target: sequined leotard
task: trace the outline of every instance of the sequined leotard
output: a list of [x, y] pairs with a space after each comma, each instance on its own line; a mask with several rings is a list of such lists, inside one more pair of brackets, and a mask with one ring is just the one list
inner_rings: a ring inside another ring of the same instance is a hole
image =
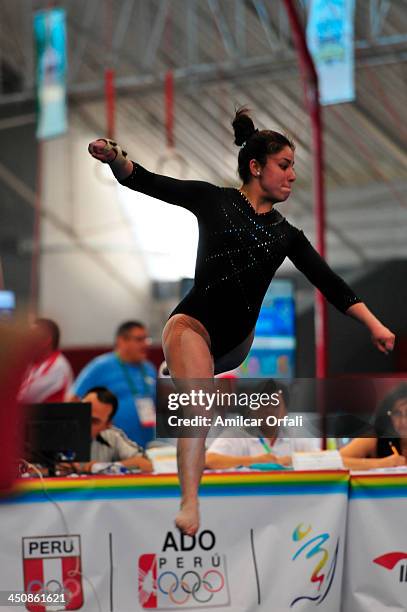
[[342, 279], [336, 275], [314, 249], [301, 230], [294, 227], [276, 210], [258, 214], [239, 190], [232, 188], [221, 188], [205, 182], [179, 180], [151, 173], [133, 161], [133, 173], [121, 182], [125, 186], [169, 203], [182, 206], [196, 215], [199, 227], [199, 240], [193, 288], [171, 313], [170, 317], [178, 313], [190, 315], [202, 323], [208, 332], [211, 340], [211, 350], [215, 361], [231, 351], [248, 337], [255, 326], [263, 299], [274, 274], [287, 256], [294, 264], [324, 295], [335, 306], [343, 313], [352, 305], [360, 301]]

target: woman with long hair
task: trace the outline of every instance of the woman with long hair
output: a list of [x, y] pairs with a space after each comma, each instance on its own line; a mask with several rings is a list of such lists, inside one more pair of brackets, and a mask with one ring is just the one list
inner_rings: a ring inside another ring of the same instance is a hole
[[[291, 225], [274, 206], [289, 198], [296, 177], [294, 169], [294, 142], [276, 131], [256, 129], [247, 109], [243, 108], [236, 112], [232, 123], [236, 145], [240, 148], [238, 156], [238, 170], [242, 183], [240, 189], [219, 187], [206, 182], [179, 180], [151, 173], [137, 163], [130, 161], [117, 143], [102, 138], [89, 144], [89, 151], [93, 157], [110, 165], [115, 176], [121, 184], [166, 202], [184, 207], [196, 215], [199, 227], [199, 236], [194, 285], [188, 294], [172, 312], [163, 330], [163, 349], [172, 380], [213, 379], [214, 374], [230, 370], [241, 364], [250, 349], [261, 304], [273, 276], [286, 257], [341, 311], [365, 324], [376, 347], [386, 353], [394, 347], [394, 336], [355, 295], [342, 279], [337, 276], [313, 248], [301, 230]], [[175, 524], [186, 534], [193, 535], [199, 526], [198, 489], [205, 460], [205, 435], [194, 438], [180, 438], [178, 442], [178, 465], [182, 496], [180, 509]]]
[[402, 466], [406, 464], [407, 456], [407, 384], [403, 383], [388, 393], [379, 406], [374, 423], [374, 437], [355, 438], [340, 450], [345, 468], [353, 469], [369, 469]]

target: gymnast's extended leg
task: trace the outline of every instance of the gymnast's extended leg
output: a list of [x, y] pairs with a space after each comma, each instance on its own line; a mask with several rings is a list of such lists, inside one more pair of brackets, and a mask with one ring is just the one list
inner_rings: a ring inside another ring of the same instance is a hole
[[[170, 318], [163, 331], [163, 349], [169, 371], [173, 380], [175, 379], [177, 385], [182, 384], [182, 391], [187, 390], [189, 380], [191, 380], [190, 388], [194, 387], [192, 379], [206, 379], [209, 385], [213, 385], [214, 369], [213, 359], [210, 350], [210, 338], [204, 326], [197, 320], [187, 315], [177, 314]], [[201, 437], [191, 438], [179, 438], [177, 448], [178, 471], [181, 489], [181, 506], [176, 518], [176, 525], [184, 534], [191, 535], [196, 533], [199, 527], [199, 516], [198, 489], [204, 467], [206, 430]]]

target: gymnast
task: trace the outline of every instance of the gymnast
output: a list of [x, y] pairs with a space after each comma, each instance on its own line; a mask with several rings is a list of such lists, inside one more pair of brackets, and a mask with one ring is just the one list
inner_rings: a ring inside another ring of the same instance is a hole
[[[310, 281], [340, 311], [358, 320], [366, 326], [377, 349], [385, 353], [393, 349], [395, 337], [367, 308], [340, 277], [336, 275], [314, 249], [302, 231], [290, 224], [273, 205], [286, 201], [290, 194], [296, 177], [294, 169], [294, 143], [286, 136], [274, 131], [256, 129], [247, 109], [241, 108], [236, 113], [232, 123], [236, 145], [240, 147], [238, 158], [238, 172], [242, 182], [240, 189], [221, 187], [202, 181], [178, 180], [150, 172], [137, 163], [130, 161], [118, 144], [108, 139], [99, 139], [89, 144], [89, 152], [94, 158], [109, 164], [117, 180], [124, 186], [189, 210], [198, 218], [199, 237], [194, 284], [191, 290], [170, 315], [162, 334], [163, 350], [172, 380], [206, 379], [212, 380], [215, 374], [231, 370], [240, 365], [248, 354], [253, 340], [254, 330], [264, 296], [277, 270], [287, 256]], [[177, 454], [181, 493], [181, 503], [175, 524], [185, 534], [194, 535], [199, 527], [198, 490], [205, 459], [205, 435], [194, 438], [179, 438]]]

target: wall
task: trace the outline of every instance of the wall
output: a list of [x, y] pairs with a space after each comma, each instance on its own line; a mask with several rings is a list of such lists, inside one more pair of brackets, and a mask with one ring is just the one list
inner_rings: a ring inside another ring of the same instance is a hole
[[152, 310], [151, 285], [142, 254], [138, 253], [132, 233], [127, 225], [118, 201], [117, 183], [111, 175], [109, 168], [93, 160], [87, 152], [87, 143], [95, 137], [91, 131], [86, 131], [71, 123], [69, 134], [64, 137], [45, 143], [43, 149], [43, 165], [44, 169], [42, 205], [45, 213], [41, 229], [42, 252], [41, 257], [40, 312], [58, 321], [63, 329], [64, 346], [110, 344], [117, 324], [125, 319], [144, 319]]
[[0, 107], [0, 136], [1, 140], [0, 155], [0, 254], [5, 288], [14, 291], [20, 305], [27, 304], [30, 295], [31, 253], [34, 217], [33, 205], [35, 200], [37, 160], [37, 146], [35, 138], [35, 121], [32, 105], [22, 104], [11, 107]]
[[[329, 354], [330, 374], [379, 372], [388, 373], [395, 371], [396, 358], [394, 353], [386, 356], [375, 349], [369, 339], [369, 335], [363, 326], [349, 317], [345, 317], [334, 308], [329, 305], [329, 327], [330, 333]], [[361, 270], [358, 278], [350, 283], [356, 294], [364, 301], [377, 317], [397, 335], [406, 335], [407, 329], [406, 302], [407, 304], [407, 260], [387, 262], [368, 270], [365, 276]], [[314, 375], [315, 354], [314, 345], [314, 315], [312, 306], [298, 315], [298, 377], [310, 377]]]

